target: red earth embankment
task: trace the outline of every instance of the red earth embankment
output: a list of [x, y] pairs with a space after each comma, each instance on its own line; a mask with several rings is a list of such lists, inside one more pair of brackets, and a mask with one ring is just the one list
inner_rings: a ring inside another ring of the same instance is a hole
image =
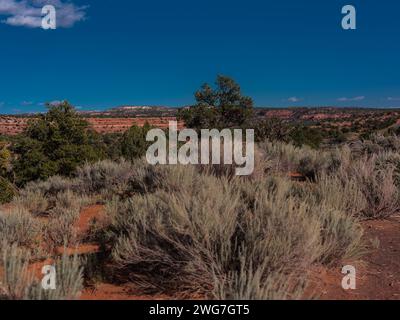
[[[132, 125], [143, 126], [147, 122], [152, 126], [163, 129], [168, 128], [169, 122], [172, 121], [176, 121], [176, 117], [153, 117], [149, 118], [86, 118], [92, 128], [99, 133], [119, 133], [127, 131]], [[22, 132], [27, 126], [29, 118], [24, 118], [4, 116], [0, 118], [0, 134], [7, 135], [15, 135]], [[183, 122], [178, 122], [178, 128], [180, 129], [184, 127]]]

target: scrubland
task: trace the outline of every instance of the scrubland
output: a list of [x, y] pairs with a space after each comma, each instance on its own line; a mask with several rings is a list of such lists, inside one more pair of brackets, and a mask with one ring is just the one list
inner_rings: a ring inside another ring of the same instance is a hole
[[[0, 297], [4, 299], [78, 299], [84, 288], [95, 287], [97, 283], [131, 284], [137, 292], [150, 295], [164, 294], [174, 298], [228, 299], [303, 299], [309, 272], [313, 266], [339, 266], [343, 261], [360, 259], [367, 252], [360, 221], [386, 218], [398, 212], [400, 205], [399, 188], [400, 138], [376, 136], [355, 146], [344, 145], [322, 151], [280, 142], [260, 142], [256, 149], [256, 169], [251, 177], [235, 177], [230, 166], [151, 166], [143, 159], [128, 161], [122, 159], [117, 161], [106, 160], [80, 166], [70, 178], [54, 176], [46, 180], [28, 183], [0, 213]], [[40, 282], [40, 266], [51, 263], [57, 266], [57, 290], [43, 291]], [[84, 233], [79, 232], [78, 223], [83, 209], [98, 204], [104, 208], [101, 217], [91, 219]], [[92, 252], [83, 253], [78, 248], [88, 244], [96, 244], [99, 248]]]

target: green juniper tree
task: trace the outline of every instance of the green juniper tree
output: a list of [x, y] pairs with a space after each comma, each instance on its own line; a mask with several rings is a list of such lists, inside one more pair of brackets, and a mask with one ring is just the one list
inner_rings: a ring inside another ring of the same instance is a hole
[[75, 110], [68, 102], [65, 101], [56, 105], [48, 105], [48, 112], [30, 121], [27, 129], [23, 132], [14, 146], [14, 150], [16, 157], [14, 164], [14, 169], [16, 176], [16, 181], [18, 185], [22, 185], [29, 181], [40, 179], [45, 179], [55, 174], [66, 175], [71, 175], [75, 168], [87, 161], [95, 161], [103, 157], [103, 150], [95, 147], [91, 142], [93, 133], [89, 131], [88, 124]]
[[221, 75], [217, 77], [215, 89], [207, 84], [203, 85], [200, 90], [195, 93], [196, 105], [186, 109], [181, 110], [179, 114], [179, 118], [185, 121], [187, 127], [196, 129], [209, 128], [244, 128], [249, 126], [253, 113], [253, 102], [251, 98], [242, 95], [240, 87], [234, 80], [228, 77]]

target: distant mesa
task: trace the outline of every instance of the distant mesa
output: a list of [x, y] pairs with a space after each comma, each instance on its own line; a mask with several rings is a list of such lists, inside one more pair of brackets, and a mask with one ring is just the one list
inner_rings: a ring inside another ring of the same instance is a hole
[[[114, 108], [104, 111], [78, 111], [89, 123], [92, 128], [97, 132], [102, 133], [121, 133], [127, 131], [132, 125], [142, 126], [146, 123], [158, 128], [168, 128], [169, 121], [176, 121], [176, 119], [178, 108], [167, 107], [163, 106], [141, 106], [127, 105]], [[0, 116], [0, 134], [9, 135], [15, 135], [21, 133], [27, 126], [28, 120], [34, 118], [36, 114], [24, 114], [26, 115], [10, 116]], [[183, 129], [183, 123], [178, 121], [178, 127]]]

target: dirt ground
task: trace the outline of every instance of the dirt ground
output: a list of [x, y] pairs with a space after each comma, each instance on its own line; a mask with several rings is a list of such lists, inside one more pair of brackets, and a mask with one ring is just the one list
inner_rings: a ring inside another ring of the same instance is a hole
[[312, 289], [309, 289], [309, 295], [313, 292], [318, 299], [329, 300], [400, 300], [400, 215], [386, 220], [381, 220], [367, 221], [362, 223], [365, 231], [365, 239], [368, 245], [368, 251], [363, 257], [361, 261], [345, 263], [352, 265], [356, 268], [356, 290], [343, 290], [341, 284], [342, 280], [345, 275], [341, 274], [341, 267], [334, 270], [328, 270], [325, 268], [317, 268], [312, 272], [311, 281], [311, 285]]

